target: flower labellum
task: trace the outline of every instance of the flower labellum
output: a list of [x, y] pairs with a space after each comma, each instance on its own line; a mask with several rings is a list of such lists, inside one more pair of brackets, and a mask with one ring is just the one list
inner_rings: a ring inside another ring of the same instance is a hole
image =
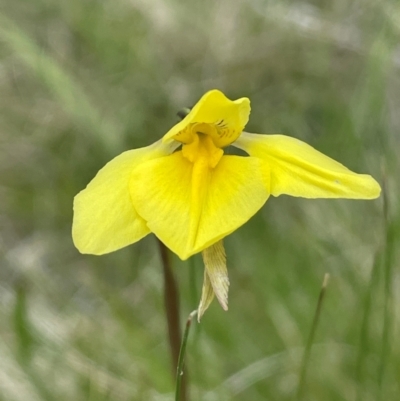
[[[221, 91], [211, 90], [205, 94], [180, 122], [171, 128], [162, 139], [147, 147], [124, 152], [105, 165], [83, 191], [75, 197], [72, 235], [76, 247], [83, 253], [99, 255], [111, 252], [136, 242], [152, 232], [169, 248], [183, 260], [202, 251], [205, 268], [203, 289], [198, 314], [199, 320], [211, 302], [215, 294], [223, 309], [228, 309], [228, 278], [225, 253], [222, 239], [248, 221], [264, 204], [270, 195], [277, 196], [283, 194], [307, 198], [334, 198], [373, 199], [379, 197], [381, 187], [371, 176], [355, 173], [301, 141], [288, 136], [251, 134], [243, 131], [250, 115], [250, 100], [244, 97], [231, 102]], [[243, 149], [249, 156], [225, 155], [223, 149], [230, 145]]]

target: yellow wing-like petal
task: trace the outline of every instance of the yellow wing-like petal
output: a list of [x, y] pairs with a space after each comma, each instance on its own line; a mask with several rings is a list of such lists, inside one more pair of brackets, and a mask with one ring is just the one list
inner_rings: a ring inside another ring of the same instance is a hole
[[129, 190], [129, 183], [132, 170], [139, 164], [150, 159], [164, 156], [172, 152], [178, 143], [166, 145], [159, 141], [152, 145], [139, 149], [125, 152], [113, 159], [100, 170], [92, 181], [74, 198], [74, 214], [72, 232], [74, 244], [80, 252], [99, 255], [111, 252], [138, 241], [150, 232], [144, 220], [138, 215], [133, 206]]
[[[180, 122], [170, 129], [163, 139], [165, 141], [172, 138], [183, 143], [188, 143], [192, 142], [192, 135], [194, 135], [192, 128], [196, 126], [195, 131], [199, 131], [212, 136], [216, 146], [221, 148], [227, 146], [236, 140], [249, 120], [250, 108], [250, 102], [248, 98], [242, 98], [232, 101], [226, 97], [223, 93], [217, 90], [211, 90], [202, 96], [186, 117]], [[211, 127], [205, 127], [208, 123]]]
[[144, 163], [133, 171], [131, 183], [131, 193], [134, 205], [137, 211], [147, 222], [148, 227], [173, 251], [183, 260], [215, 243], [242, 225], [260, 209], [269, 196], [268, 188], [269, 173], [262, 161], [256, 158], [232, 156], [223, 156], [215, 168], [200, 169], [183, 157], [181, 150], [169, 156]]
[[371, 176], [367, 175], [354, 173], [341, 164], [316, 150], [307, 144], [294, 138], [282, 135], [268, 135], [250, 134], [244, 132], [234, 145], [246, 151], [252, 156], [261, 158], [269, 164], [271, 175], [270, 191], [272, 195], [277, 196], [284, 194], [307, 198], [337, 198], [370, 199], [377, 198], [380, 193], [380, 186]]

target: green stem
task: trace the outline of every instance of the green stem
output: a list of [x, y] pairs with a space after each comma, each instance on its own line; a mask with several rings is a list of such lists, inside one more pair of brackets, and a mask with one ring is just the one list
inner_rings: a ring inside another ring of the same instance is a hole
[[313, 320], [312, 326], [306, 346], [303, 357], [299, 382], [296, 399], [299, 401], [302, 399], [305, 383], [308, 364], [310, 356], [311, 349], [313, 342], [321, 311], [322, 305], [326, 290], [327, 285], [330, 277], [328, 273], [325, 273], [319, 296], [317, 305]]
[[357, 386], [357, 392], [356, 401], [362, 401], [363, 397], [362, 381], [363, 379], [363, 370], [366, 365], [365, 360], [369, 357], [370, 349], [370, 344], [369, 344], [371, 335], [370, 332], [369, 327], [374, 296], [376, 292], [376, 284], [379, 280], [379, 270], [381, 266], [381, 261], [382, 257], [380, 252], [377, 252], [375, 256], [368, 287], [365, 292], [364, 299], [364, 307], [360, 330], [360, 335], [357, 360], [356, 362], [355, 375]]
[[[174, 372], [179, 360], [179, 356], [181, 340], [180, 320], [179, 301], [179, 293], [177, 284], [173, 272], [170, 261], [170, 256], [169, 251], [163, 243], [158, 240], [158, 241], [163, 269], [164, 283], [164, 301], [168, 331], [168, 337], [172, 360], [172, 372]], [[185, 382], [182, 383], [182, 401], [187, 401], [186, 387]]]
[[176, 380], [176, 384], [175, 401], [181, 401], [181, 392], [182, 382], [184, 371], [184, 362], [187, 342], [191, 325], [192, 320], [197, 314], [197, 310], [195, 310], [190, 313], [186, 323], [186, 326], [182, 342], [181, 343], [178, 362], [177, 369]]
[[387, 360], [390, 354], [391, 348], [392, 326], [391, 319], [393, 315], [393, 294], [392, 290], [393, 276], [393, 263], [395, 248], [395, 242], [396, 232], [394, 224], [390, 221], [389, 210], [390, 206], [389, 202], [387, 178], [384, 171], [383, 178], [382, 192], [383, 194], [383, 202], [385, 229], [384, 260], [384, 311], [383, 322], [382, 345], [382, 349], [380, 359], [380, 364], [378, 372], [378, 380], [379, 394], [377, 398], [379, 400], [385, 399], [384, 390], [384, 381], [387, 363]]
[[191, 300], [191, 304], [194, 305], [198, 304], [199, 297], [197, 285], [197, 280], [196, 273], [197, 275], [196, 263], [196, 259], [195, 257], [191, 257], [188, 261], [189, 267], [189, 281]]

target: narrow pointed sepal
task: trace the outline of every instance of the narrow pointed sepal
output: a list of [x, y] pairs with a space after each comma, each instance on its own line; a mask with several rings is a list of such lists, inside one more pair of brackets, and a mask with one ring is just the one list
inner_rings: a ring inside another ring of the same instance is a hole
[[200, 320], [203, 315], [210, 305], [214, 298], [214, 291], [211, 282], [207, 273], [206, 268], [204, 271], [204, 275], [202, 291], [201, 299], [199, 304], [198, 311], [198, 322], [200, 322]]
[[226, 263], [226, 255], [222, 240], [205, 249], [202, 253], [203, 259], [205, 266], [204, 280], [203, 285], [202, 294], [198, 310], [198, 322], [211, 303], [215, 294], [221, 306], [224, 310], [228, 310], [228, 299], [229, 281]]

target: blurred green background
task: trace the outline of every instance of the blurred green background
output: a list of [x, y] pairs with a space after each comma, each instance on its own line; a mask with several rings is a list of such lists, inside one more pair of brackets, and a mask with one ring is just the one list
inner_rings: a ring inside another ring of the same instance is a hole
[[[207, 0], [203, 1], [153, 0], [1, 0], [0, 19], [0, 401], [79, 401], [172, 400], [174, 391], [163, 300], [163, 275], [157, 244], [153, 235], [121, 251], [100, 257], [80, 255], [70, 238], [73, 198], [108, 160], [125, 150], [151, 144], [177, 122], [176, 111], [194, 104], [205, 91], [217, 87], [233, 99], [247, 95], [252, 101], [252, 115], [246, 131], [261, 133], [283, 133], [302, 139], [355, 171], [371, 174], [385, 187], [386, 196], [374, 201], [308, 200], [284, 197], [270, 199], [264, 208], [248, 223], [225, 240], [230, 278], [230, 310], [225, 314], [215, 301], [199, 325], [195, 324], [188, 345], [187, 365], [190, 377], [191, 400], [294, 400], [303, 356], [325, 271], [331, 275], [310, 357], [304, 400], [400, 400], [400, 275], [399, 262], [400, 226], [399, 184], [400, 76], [400, 3], [396, 0], [307, 0]], [[200, 255], [184, 263], [173, 257], [174, 271], [179, 283], [183, 320], [198, 304], [204, 271]]]

